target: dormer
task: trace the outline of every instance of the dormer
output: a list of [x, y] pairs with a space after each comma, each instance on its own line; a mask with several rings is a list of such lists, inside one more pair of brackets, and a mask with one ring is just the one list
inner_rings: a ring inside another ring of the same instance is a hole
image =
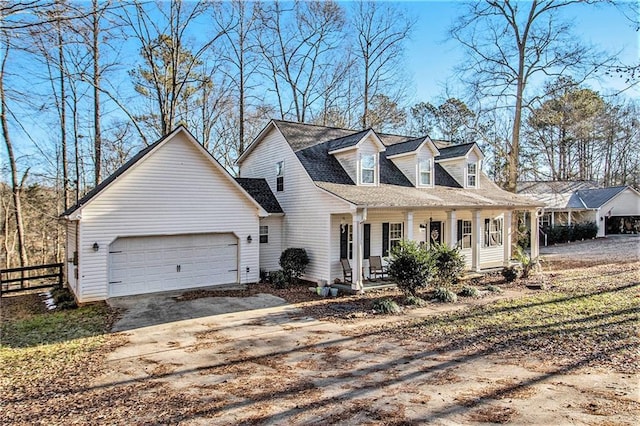
[[331, 141], [329, 144], [329, 149], [328, 153], [336, 158], [353, 181], [359, 186], [378, 186], [380, 182], [380, 153], [385, 151], [386, 148], [377, 135], [373, 130], [370, 129]]
[[482, 162], [484, 156], [476, 143], [468, 143], [470, 144], [456, 145], [440, 149], [440, 155], [436, 158], [436, 162], [440, 164], [463, 188], [470, 189], [478, 189], [480, 178]]
[[420, 188], [429, 188], [434, 186], [435, 182], [435, 159], [440, 153], [429, 137], [423, 137], [392, 145], [387, 147], [386, 156], [389, 159], [396, 165], [415, 187]]

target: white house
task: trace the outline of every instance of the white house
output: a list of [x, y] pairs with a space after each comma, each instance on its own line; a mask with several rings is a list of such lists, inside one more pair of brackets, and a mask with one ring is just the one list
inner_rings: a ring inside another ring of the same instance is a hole
[[[362, 289], [370, 256], [385, 256], [403, 238], [427, 244], [442, 243], [461, 246], [468, 268], [475, 271], [508, 265], [511, 257], [511, 227], [513, 211], [525, 210], [535, 218], [541, 203], [499, 189], [481, 170], [483, 154], [475, 144], [451, 146], [433, 143], [428, 137], [414, 138], [376, 133], [372, 130], [357, 131], [272, 120], [238, 160], [240, 178], [234, 179], [182, 126], [149, 147], [148, 146], [62, 215], [67, 231], [67, 282], [79, 302], [89, 302], [118, 296], [258, 281], [260, 271], [278, 270], [280, 253], [288, 247], [306, 248], [310, 259], [305, 279], [330, 281], [344, 277], [340, 259], [349, 259], [354, 271], [364, 271], [353, 278], [352, 288]], [[531, 256], [538, 256], [538, 242], [532, 239]]]
[[541, 227], [566, 226], [577, 223], [592, 222], [596, 223], [598, 230], [597, 237], [603, 237], [610, 234], [631, 233], [640, 233], [640, 192], [629, 186], [620, 186], [603, 188], [598, 187], [596, 183], [587, 181], [543, 181], [541, 182], [522, 182], [518, 184], [518, 193], [543, 203], [545, 207], [539, 219]]
[[[67, 232], [66, 253], [66, 273], [68, 284], [79, 302], [102, 300], [110, 297], [223, 284], [257, 282], [259, 272], [259, 221], [271, 215], [181, 126], [170, 134], [143, 150], [63, 214]], [[272, 202], [270, 208], [278, 215], [279, 206]]]
[[[260, 219], [262, 224], [268, 223], [269, 238], [275, 234], [282, 248], [299, 247], [306, 249], [311, 260], [306, 273], [306, 279], [331, 281], [344, 276], [340, 258], [349, 258], [353, 271], [363, 271], [354, 277], [353, 288], [360, 288], [366, 275], [369, 256], [388, 256], [390, 249], [404, 238], [427, 244], [443, 242], [461, 247], [469, 269], [475, 271], [508, 265], [511, 257], [512, 216], [516, 210], [527, 210], [535, 218], [542, 203], [501, 190], [481, 170], [483, 156], [476, 144], [437, 146], [428, 137], [414, 138], [376, 133], [372, 130], [357, 131], [272, 120], [238, 160], [241, 178], [264, 178], [284, 211], [283, 216]], [[261, 246], [261, 266], [277, 268], [278, 250], [263, 251]], [[538, 239], [533, 237], [531, 252], [533, 257], [538, 257]], [[533, 235], [537, 237], [537, 220], [533, 220]]]

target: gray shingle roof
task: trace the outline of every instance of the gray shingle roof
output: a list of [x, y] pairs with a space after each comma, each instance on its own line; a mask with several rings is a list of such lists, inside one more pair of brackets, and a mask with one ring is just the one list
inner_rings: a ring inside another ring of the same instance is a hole
[[437, 186], [430, 188], [421, 188], [382, 184], [376, 187], [369, 187], [320, 182], [316, 182], [317, 186], [337, 196], [358, 206], [383, 208], [387, 207], [444, 208], [476, 208], [480, 207], [511, 208], [532, 208], [540, 206], [539, 202], [502, 190], [485, 176], [481, 175], [481, 189], [475, 190]]
[[255, 201], [259, 203], [266, 212], [270, 213], [284, 213], [277, 199], [271, 190], [265, 179], [257, 178], [235, 178], [237, 182], [241, 185], [243, 189], [253, 197]]
[[422, 138], [413, 139], [403, 142], [394, 144], [386, 148], [386, 152], [387, 156], [391, 156], [415, 151], [421, 144], [425, 141], [426, 137], [420, 137]]
[[337, 150], [354, 146], [368, 133], [372, 130], [368, 129], [357, 133], [339, 138], [331, 141], [330, 140], [328, 148], [330, 152], [331, 151]]
[[626, 186], [619, 186], [617, 187], [613, 187], [594, 189], [590, 189], [580, 190], [576, 192], [577, 195], [582, 201], [587, 208], [599, 208], [619, 193], [626, 189]]
[[472, 143], [466, 143], [468, 144], [453, 145], [448, 147], [440, 148], [440, 156], [436, 157], [436, 161], [441, 160], [460, 157], [465, 156], [472, 148], [476, 144]]
[[590, 189], [598, 188], [598, 185], [592, 181], [521, 181], [517, 183], [516, 192], [526, 194], [537, 194], [554, 193], [558, 194], [563, 193], [572, 193], [577, 190]]

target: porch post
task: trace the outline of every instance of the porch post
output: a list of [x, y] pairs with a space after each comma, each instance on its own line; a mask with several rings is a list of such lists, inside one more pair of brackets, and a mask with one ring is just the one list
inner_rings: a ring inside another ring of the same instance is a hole
[[568, 226], [571, 226], [572, 224], [572, 211], [570, 210], [568, 210]]
[[530, 211], [531, 224], [530, 229], [531, 227], [531, 236], [530, 240], [531, 250], [530, 256], [532, 260], [539, 258], [539, 224], [537, 216], [537, 213], [535, 209]]
[[411, 211], [406, 213], [406, 240], [410, 241], [414, 241], [414, 213]]
[[553, 211], [551, 211], [551, 227], [554, 227], [555, 225], [555, 212]]
[[361, 219], [362, 215], [362, 210], [358, 210], [352, 214], [352, 236], [353, 240], [352, 257], [352, 289], [360, 291], [363, 289], [362, 275], [363, 255], [363, 236]]
[[456, 213], [455, 209], [447, 212], [448, 232], [449, 247], [455, 247], [457, 243], [457, 224]]
[[476, 271], [480, 271], [480, 254], [482, 239], [482, 231], [481, 210], [476, 210], [472, 212], [472, 243], [472, 270]]
[[504, 251], [504, 266], [509, 266], [510, 263], [512, 247], [511, 248], [512, 238], [512, 211], [505, 211], [504, 215], [503, 224], [503, 236], [502, 236]]

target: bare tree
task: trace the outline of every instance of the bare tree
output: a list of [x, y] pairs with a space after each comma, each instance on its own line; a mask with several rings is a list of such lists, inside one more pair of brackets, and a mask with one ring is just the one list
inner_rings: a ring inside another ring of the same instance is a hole
[[399, 63], [402, 57], [405, 42], [410, 33], [415, 21], [411, 19], [399, 8], [393, 4], [373, 1], [358, 1], [355, 7], [352, 25], [357, 38], [357, 48], [354, 52], [356, 59], [356, 65], [360, 74], [360, 85], [362, 89], [362, 108], [361, 125], [363, 129], [371, 126], [369, 113], [372, 100], [378, 95], [384, 95], [393, 102], [398, 103], [402, 92], [402, 75]]
[[557, 14], [558, 10], [581, 2], [577, 0], [557, 0], [543, 1], [535, 0], [526, 3], [492, 0], [473, 2], [450, 30], [450, 36], [461, 43], [468, 53], [464, 63], [460, 68], [471, 88], [479, 98], [494, 98], [496, 106], [509, 108], [512, 112], [511, 137], [507, 147], [507, 180], [505, 186], [507, 190], [515, 191], [519, 173], [520, 149], [520, 137], [524, 111], [532, 105], [536, 98], [526, 91], [534, 76], [558, 76], [573, 72], [575, 79], [580, 83], [594, 68], [593, 52], [578, 42], [570, 33], [571, 25], [558, 19]]
[[328, 79], [333, 80], [340, 79], [339, 54], [343, 39], [344, 11], [335, 1], [313, 2], [296, 1], [290, 8], [277, 1], [269, 5], [263, 4], [259, 10], [260, 26], [258, 45], [264, 60], [263, 75], [270, 80], [273, 85], [271, 89], [275, 94], [279, 112], [282, 118], [292, 117], [299, 122], [307, 122], [313, 114], [312, 107], [322, 98], [331, 85], [321, 84]]

